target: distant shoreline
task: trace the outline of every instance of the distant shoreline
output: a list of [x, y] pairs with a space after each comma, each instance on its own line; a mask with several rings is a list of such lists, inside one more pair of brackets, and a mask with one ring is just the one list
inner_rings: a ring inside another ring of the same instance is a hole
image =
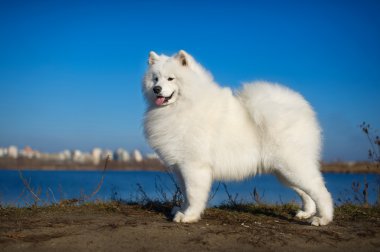
[[[104, 170], [105, 166], [105, 160], [100, 161], [97, 165], [91, 162], [84, 162], [82, 163], [70, 161], [51, 161], [35, 159], [21, 158], [14, 159], [12, 158], [0, 158], [0, 170], [41, 170], [52, 171], [57, 170], [80, 171], [89, 171], [93, 170], [95, 171]], [[124, 162], [120, 161], [108, 160], [106, 170], [125, 171], [141, 170], [142, 171], [166, 171], [166, 169], [162, 163], [157, 159], [146, 159], [139, 162], [135, 161]]]
[[[12, 158], [0, 158], [0, 170], [30, 170], [61, 171], [65, 170], [70, 171], [95, 171], [104, 170], [105, 160], [101, 161], [99, 164], [89, 163], [81, 163], [70, 161], [47, 161], [35, 159], [21, 158], [14, 159]], [[167, 171], [164, 165], [157, 159], [146, 159], [140, 162], [134, 161], [124, 162], [112, 160], [108, 161], [106, 170], [119, 171]], [[369, 173], [380, 174], [380, 168], [375, 165], [368, 162], [357, 162], [353, 163], [335, 162], [330, 163], [322, 163], [321, 168], [322, 172], [343, 173]]]

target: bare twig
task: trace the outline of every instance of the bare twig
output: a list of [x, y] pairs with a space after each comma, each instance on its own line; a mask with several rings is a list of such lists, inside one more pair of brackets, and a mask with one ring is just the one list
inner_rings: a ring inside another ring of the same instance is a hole
[[110, 156], [108, 155], [105, 161], [105, 163], [104, 168], [102, 172], [102, 176], [97, 186], [93, 192], [89, 196], [85, 195], [83, 196], [84, 200], [88, 200], [95, 196], [98, 193], [102, 186], [104, 180], [105, 174], [105, 170], [106, 172], [108, 162], [110, 158]]
[[[182, 201], [183, 203], [184, 195], [184, 191], [183, 193], [175, 178], [173, 174], [173, 173], [166, 171], [166, 173], [169, 177], [175, 188], [175, 190], [173, 194], [172, 192], [171, 203], [173, 205], [181, 205]], [[169, 200], [167, 198], [165, 201], [169, 202]], [[168, 191], [171, 190], [167, 187], [166, 187]]]
[[260, 195], [257, 190], [255, 186], [253, 192], [250, 193], [251, 196], [254, 201], [255, 202], [260, 205], [261, 204], [263, 203], [262, 200], [264, 196], [265, 192], [264, 190], [263, 193]]
[[48, 192], [49, 190], [53, 198], [55, 204], [56, 202], [57, 204], [57, 201], [53, 192], [51, 188], [49, 186], [48, 188]]
[[151, 200], [148, 195], [147, 195], [145, 191], [140, 183], [135, 184], [137, 185], [137, 190], [143, 197], [144, 198], [140, 201], [144, 204], [145, 204], [151, 201]]
[[379, 169], [380, 163], [380, 137], [378, 136], [373, 136], [373, 131], [371, 131], [371, 128], [369, 123], [363, 122], [360, 126], [360, 127], [367, 138], [371, 148], [368, 151], [368, 157]]
[[208, 200], [208, 202], [211, 202], [215, 196], [216, 194], [219, 190], [221, 183], [222, 182], [218, 182], [218, 184], [216, 188], [215, 189], [214, 191], [213, 189]]
[[[157, 194], [160, 199], [161, 197], [161, 201], [166, 202], [168, 202], [169, 201], [167, 197], [166, 191], [169, 191], [169, 189], [163, 182], [160, 176], [155, 176], [155, 189]], [[165, 185], [165, 189], [164, 187]]]
[[227, 195], [228, 199], [228, 204], [234, 207], [238, 206], [239, 204], [238, 200], [237, 202], [238, 197], [238, 193], [236, 193], [234, 197], [232, 196], [228, 190], [226, 183], [222, 183], [223, 186]]
[[30, 185], [30, 181], [28, 181], [24, 178], [22, 173], [20, 169], [17, 171], [19, 172], [19, 176], [26, 189], [29, 191], [35, 201], [35, 202], [39, 202], [42, 201], [38, 195], [34, 191], [31, 187]]

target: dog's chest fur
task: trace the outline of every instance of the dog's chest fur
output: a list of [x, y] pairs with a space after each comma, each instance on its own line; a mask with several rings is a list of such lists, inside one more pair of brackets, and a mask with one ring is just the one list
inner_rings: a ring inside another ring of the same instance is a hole
[[204, 164], [212, 167], [215, 178], [223, 178], [227, 174], [231, 174], [231, 170], [238, 170], [235, 177], [229, 179], [240, 179], [248, 174], [255, 173], [255, 168], [259, 158], [258, 139], [255, 133], [253, 122], [250, 119], [245, 110], [233, 96], [228, 96], [218, 101], [212, 100], [207, 104], [200, 101], [196, 104], [182, 104], [179, 102], [173, 106], [152, 109], [147, 111], [145, 118], [145, 133], [149, 143], [167, 165], [179, 165], [197, 161], [198, 164]]

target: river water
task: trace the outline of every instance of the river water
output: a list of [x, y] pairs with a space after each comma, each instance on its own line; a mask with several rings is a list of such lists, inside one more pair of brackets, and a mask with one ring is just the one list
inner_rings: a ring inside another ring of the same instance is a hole
[[[97, 200], [108, 201], [112, 199], [127, 201], [139, 201], [144, 197], [144, 193], [152, 200], [161, 200], [165, 197], [170, 198], [175, 190], [175, 185], [168, 173], [147, 171], [105, 171], [104, 179], [99, 190], [90, 200]], [[70, 199], [91, 196], [97, 189], [102, 177], [102, 171], [23, 171], [22, 176], [27, 183], [39, 197], [46, 203], [54, 203], [64, 199]], [[214, 182], [211, 193], [213, 197], [209, 202], [209, 206], [218, 205], [228, 200], [226, 189], [230, 195], [238, 201], [247, 202], [255, 202], [252, 196], [254, 188], [263, 203], [278, 204], [293, 202], [300, 202], [298, 196], [290, 189], [284, 186], [272, 175], [261, 175], [239, 182], [226, 182], [225, 185]], [[371, 204], [376, 203], [380, 181], [377, 174], [359, 174], [323, 173], [328, 190], [333, 194], [334, 201], [337, 205], [347, 202], [359, 203], [362, 199], [362, 194], [364, 182], [368, 181], [368, 197]], [[33, 203], [33, 197], [23, 182], [18, 171], [0, 170], [0, 205], [26, 206]], [[360, 183], [357, 192], [353, 188], [352, 183]]]

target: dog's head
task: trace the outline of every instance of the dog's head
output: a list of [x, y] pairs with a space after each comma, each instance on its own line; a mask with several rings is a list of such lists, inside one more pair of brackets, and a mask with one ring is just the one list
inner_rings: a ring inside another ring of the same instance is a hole
[[164, 55], [159, 55], [152, 51], [149, 55], [148, 64], [148, 69], [143, 80], [143, 91], [148, 103], [153, 106], [166, 106], [175, 103], [180, 98], [182, 93], [189, 88], [183, 83], [195, 82], [199, 82], [202, 77], [207, 76], [207, 79], [211, 77], [200, 65], [196, 63], [192, 56], [181, 49], [178, 53], [171, 57]]

